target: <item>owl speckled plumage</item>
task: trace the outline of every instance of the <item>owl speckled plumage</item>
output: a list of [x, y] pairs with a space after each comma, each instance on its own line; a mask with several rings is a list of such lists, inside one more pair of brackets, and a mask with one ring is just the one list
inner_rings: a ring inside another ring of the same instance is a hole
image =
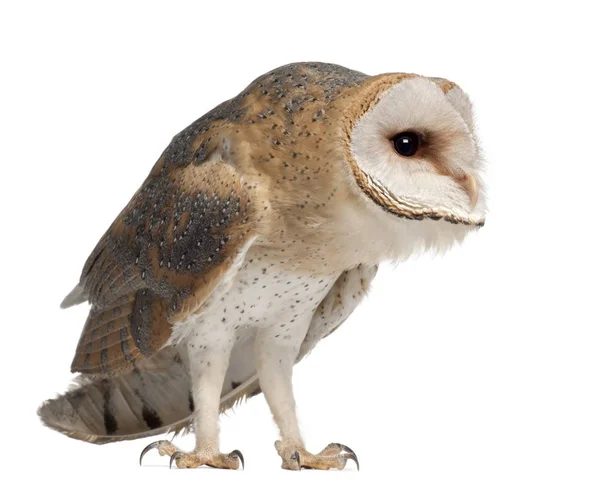
[[72, 371], [81, 373], [77, 387], [43, 404], [39, 413], [45, 424], [69, 436], [98, 444], [190, 428], [196, 435], [196, 449], [184, 454], [168, 441], [155, 442], [145, 449], [156, 448], [180, 467], [211, 466], [236, 469], [243, 460], [238, 450], [223, 455], [218, 448], [218, 415], [240, 399], [264, 392], [282, 437], [276, 444], [284, 468], [341, 468], [356, 455], [347, 446], [333, 443], [316, 455], [306, 451], [299, 431], [292, 390], [292, 367], [345, 320], [364, 297], [381, 261], [402, 259], [421, 249], [444, 250], [484, 223], [485, 204], [481, 190], [479, 149], [474, 133], [470, 101], [452, 81], [409, 74], [386, 74], [373, 77], [335, 65], [319, 63], [300, 63], [283, 66], [258, 78], [236, 97], [216, 107], [174, 137], [139, 190], [103, 236], [85, 264], [79, 283], [65, 299], [63, 308], [86, 301], [92, 306], [73, 360]]

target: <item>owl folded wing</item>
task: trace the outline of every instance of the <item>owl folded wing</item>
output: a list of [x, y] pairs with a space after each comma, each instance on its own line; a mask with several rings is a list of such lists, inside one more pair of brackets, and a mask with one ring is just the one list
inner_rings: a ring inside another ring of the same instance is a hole
[[74, 373], [111, 374], [129, 369], [136, 360], [150, 357], [169, 340], [173, 324], [202, 309], [202, 304], [219, 285], [240, 266], [246, 253], [257, 233], [255, 224], [257, 220], [251, 202], [250, 191], [235, 168], [221, 161], [171, 169], [155, 169], [101, 239], [85, 264], [79, 284], [63, 303], [64, 307], [88, 300], [92, 307], [82, 333], [71, 368]]

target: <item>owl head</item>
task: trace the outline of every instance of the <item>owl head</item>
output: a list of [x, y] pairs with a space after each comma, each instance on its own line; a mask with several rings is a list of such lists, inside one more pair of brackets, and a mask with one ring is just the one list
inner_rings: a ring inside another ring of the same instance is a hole
[[442, 233], [448, 242], [461, 238], [469, 231], [484, 225], [485, 201], [482, 189], [480, 149], [475, 136], [471, 104], [468, 97], [457, 85], [444, 79], [430, 78], [409, 74], [389, 74], [372, 78], [354, 98], [345, 116], [345, 155], [353, 176], [364, 196], [374, 203], [373, 211], [382, 211], [402, 221], [418, 221], [422, 237], [423, 225], [432, 232], [431, 240], [439, 239]]

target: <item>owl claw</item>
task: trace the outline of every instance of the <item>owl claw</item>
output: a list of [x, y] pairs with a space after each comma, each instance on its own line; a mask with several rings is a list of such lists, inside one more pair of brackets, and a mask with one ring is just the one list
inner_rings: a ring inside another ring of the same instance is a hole
[[169, 467], [171, 470], [173, 462], [174, 461], [175, 461], [184, 454], [178, 450], [171, 455], [169, 463]]
[[158, 441], [155, 441], [146, 446], [142, 451], [139, 458], [139, 464], [141, 467], [143, 458], [147, 452], [153, 449], [158, 447]]
[[139, 461], [140, 467], [142, 464], [142, 460], [146, 453], [155, 448], [160, 450], [161, 445], [170, 445], [170, 442], [162, 440], [160, 440], [151, 443], [145, 447], [142, 451], [140, 455]]
[[245, 469], [245, 466], [243, 454], [238, 450], [236, 449], [237, 450], [233, 450], [228, 456], [233, 458], [237, 458], [239, 459], [243, 470]]
[[342, 451], [347, 453], [343, 454], [345, 459], [348, 460], [353, 460], [357, 466], [357, 470], [361, 470], [360, 469], [358, 458], [355, 452], [350, 448], [346, 445], [339, 443], [331, 443], [336, 446]]
[[353, 460], [355, 463], [357, 467], [357, 471], [360, 471], [360, 467], [358, 459], [356, 455], [352, 452], [353, 453], [349, 453], [343, 454], [343, 456], [346, 461], [349, 460]]
[[296, 461], [298, 465], [298, 469], [300, 470], [302, 469], [302, 465], [300, 459], [300, 455], [298, 451], [295, 451], [290, 457], [290, 459]]

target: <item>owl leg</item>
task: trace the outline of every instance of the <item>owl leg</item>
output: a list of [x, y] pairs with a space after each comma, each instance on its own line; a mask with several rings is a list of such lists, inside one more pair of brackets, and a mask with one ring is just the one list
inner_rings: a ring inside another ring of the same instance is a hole
[[337, 468], [342, 470], [348, 460], [354, 460], [358, 466], [358, 461], [354, 452], [344, 445], [333, 442], [318, 454], [312, 454], [305, 449], [298, 425], [292, 382], [292, 370], [311, 318], [304, 325], [296, 321], [297, 327], [294, 332], [283, 335], [275, 329], [264, 330], [257, 337], [255, 347], [259, 382], [280, 432], [281, 439], [275, 442], [275, 447], [282, 460], [282, 469], [299, 470], [302, 468], [325, 469]]
[[200, 334], [195, 334], [188, 336], [188, 350], [194, 407], [194, 418], [193, 423], [196, 440], [196, 445], [194, 451], [187, 453], [179, 450], [168, 441], [161, 441], [150, 444], [142, 453], [142, 457], [149, 449], [157, 448], [160, 455], [170, 455], [170, 465], [175, 463], [178, 468], [193, 468], [205, 465], [218, 468], [231, 469], [237, 469], [245, 463], [240, 450], [235, 450], [227, 454], [221, 453], [219, 449], [219, 408], [221, 392], [231, 352], [235, 338], [233, 331], [225, 333], [216, 329], [212, 331], [208, 329]]

